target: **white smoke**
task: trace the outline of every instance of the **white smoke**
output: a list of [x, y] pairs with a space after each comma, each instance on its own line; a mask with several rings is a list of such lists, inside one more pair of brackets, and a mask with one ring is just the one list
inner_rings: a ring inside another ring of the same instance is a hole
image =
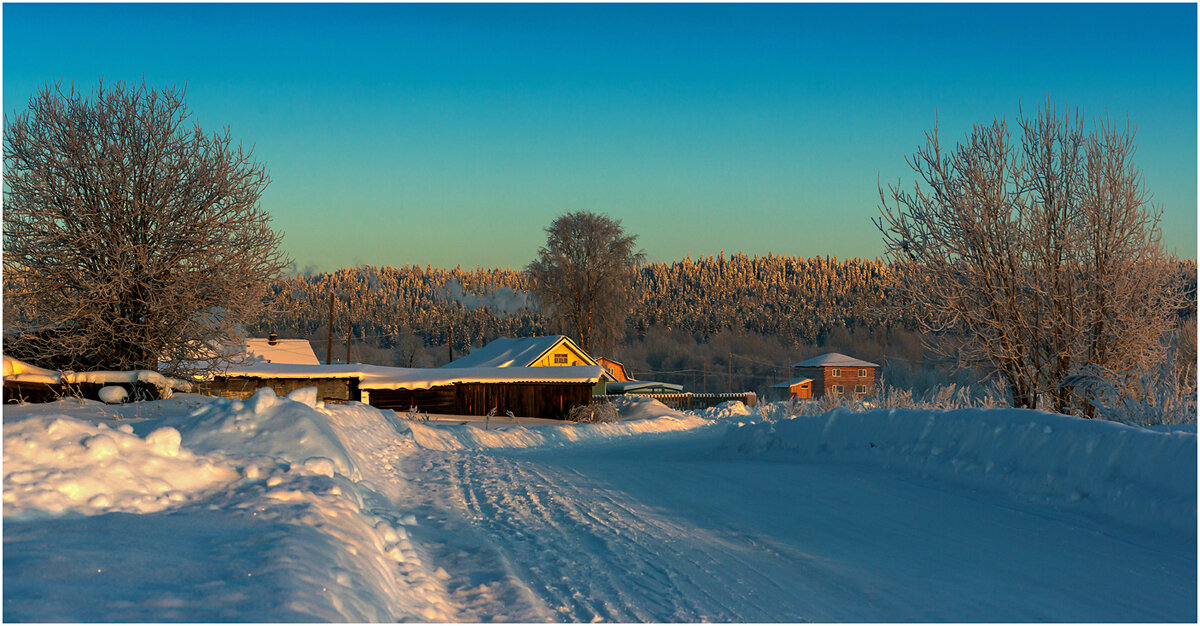
[[498, 313], [513, 314], [520, 312], [522, 308], [531, 307], [531, 297], [527, 292], [519, 291], [506, 287], [501, 287], [482, 295], [466, 293], [461, 284], [456, 279], [450, 279], [445, 283], [444, 287], [447, 298], [456, 301], [469, 310], [475, 310], [481, 307], [489, 308]]

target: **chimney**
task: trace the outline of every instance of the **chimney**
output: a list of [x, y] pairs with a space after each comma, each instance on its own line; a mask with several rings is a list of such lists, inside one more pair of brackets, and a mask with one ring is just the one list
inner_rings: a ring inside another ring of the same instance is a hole
[[278, 337], [276, 333], [272, 332], [268, 338], [268, 344], [272, 346], [277, 345], [278, 341]]

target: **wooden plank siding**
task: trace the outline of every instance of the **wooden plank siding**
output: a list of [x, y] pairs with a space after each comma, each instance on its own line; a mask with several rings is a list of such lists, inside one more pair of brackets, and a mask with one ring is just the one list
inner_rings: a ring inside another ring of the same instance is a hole
[[[875, 367], [831, 366], [795, 368], [799, 375], [813, 379], [812, 388], [812, 398], [818, 398], [833, 392], [835, 385], [841, 385], [843, 389], [841, 396], [868, 395], [874, 392], [876, 373]], [[864, 392], [855, 392], [857, 385], [862, 385], [866, 388]], [[865, 376], [859, 377], [860, 370], [865, 370]], [[835, 376], [833, 370], [840, 370], [839, 375]]]
[[454, 386], [440, 386], [427, 389], [371, 389], [367, 391], [369, 404], [377, 408], [394, 410], [403, 412], [414, 406], [425, 412], [439, 414], [459, 414], [458, 409], [457, 395]]
[[459, 383], [427, 389], [409, 390], [401, 389], [395, 390], [373, 389], [368, 391], [368, 403], [378, 408], [406, 411], [412, 406], [429, 413], [459, 415], [485, 415], [494, 407], [500, 416], [509, 411], [520, 417], [536, 417], [563, 420], [573, 406], [590, 404], [594, 385], [590, 383], [530, 383]]
[[212, 380], [202, 384], [200, 392], [206, 394], [241, 400], [248, 399], [261, 388], [271, 388], [277, 396], [283, 397], [295, 390], [307, 387], [317, 387], [317, 400], [333, 403], [344, 403], [350, 401], [358, 401], [362, 398], [358, 386], [359, 380], [353, 377], [337, 378], [330, 377], [310, 378], [269, 378], [230, 376], [215, 376]]

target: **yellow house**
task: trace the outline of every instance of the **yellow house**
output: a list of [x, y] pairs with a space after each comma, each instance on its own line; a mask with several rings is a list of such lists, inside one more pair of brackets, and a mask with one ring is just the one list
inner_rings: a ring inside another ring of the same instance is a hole
[[554, 366], [598, 366], [599, 364], [568, 337], [562, 335], [550, 336], [515, 338], [499, 338], [465, 356], [443, 366], [451, 368], [484, 367], [531, 367]]
[[[442, 366], [446, 368], [506, 367], [550, 367], [601, 366], [598, 362], [590, 356], [566, 335], [514, 338], [499, 338], [461, 358]], [[604, 393], [603, 385], [612, 378], [606, 371], [597, 387], [599, 393]]]

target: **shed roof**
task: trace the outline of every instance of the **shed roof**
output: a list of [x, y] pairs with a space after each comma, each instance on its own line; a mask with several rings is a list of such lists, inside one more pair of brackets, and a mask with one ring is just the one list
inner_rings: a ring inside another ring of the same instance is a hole
[[627, 394], [640, 392], [647, 393], [652, 390], [659, 389], [669, 393], [680, 393], [684, 390], [682, 385], [652, 381], [630, 381], [628, 382], [612, 382], [606, 384], [606, 393], [625, 393]]
[[[513, 338], [501, 337], [461, 358], [441, 366], [443, 368], [508, 367], [526, 367], [530, 365], [561, 342], [567, 342], [570, 347], [582, 355], [587, 354], [569, 338], [563, 335]], [[588, 365], [595, 365], [593, 359]]]
[[813, 380], [811, 378], [803, 377], [799, 377], [785, 382], [781, 382], [771, 386], [771, 388], [789, 388], [796, 385], [801, 384], [805, 382], [810, 382]]
[[507, 367], [449, 368], [401, 368], [361, 364], [308, 366], [291, 364], [256, 363], [232, 366], [225, 372], [225, 376], [257, 378], [357, 378], [361, 389], [424, 389], [461, 383], [517, 383], [522, 382], [595, 383], [602, 377], [602, 368], [597, 366]]
[[877, 364], [858, 359], [840, 353], [830, 352], [792, 365], [792, 367], [824, 367], [828, 366], [857, 367], [880, 367]]

